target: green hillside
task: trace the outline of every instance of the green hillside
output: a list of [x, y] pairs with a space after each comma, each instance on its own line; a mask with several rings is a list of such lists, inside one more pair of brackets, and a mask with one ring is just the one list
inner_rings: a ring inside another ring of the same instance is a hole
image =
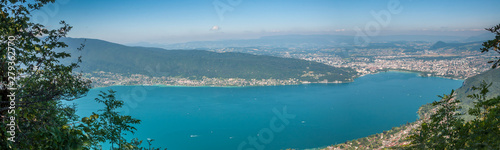
[[[492, 85], [489, 89], [490, 92], [487, 95], [487, 99], [492, 98], [500, 95], [500, 69], [494, 69], [487, 71], [475, 76], [469, 78], [465, 80], [463, 84], [460, 88], [456, 90], [456, 98], [461, 101], [460, 105], [463, 107], [462, 112], [466, 111], [473, 106], [474, 106], [473, 100], [467, 97], [467, 95], [477, 94], [479, 92], [477, 91], [473, 91], [472, 88], [474, 86], [479, 86], [482, 81], [484, 81], [487, 83], [492, 83]], [[468, 116], [464, 116], [467, 120], [472, 119], [471, 117], [467, 115]]]
[[[480, 93], [477, 91], [473, 91], [472, 88], [474, 86], [478, 87], [481, 83], [483, 80], [487, 83], [492, 83], [492, 85], [489, 89], [490, 93], [487, 93], [487, 98], [492, 98], [500, 95], [500, 69], [492, 69], [472, 77], [466, 79], [461, 87], [455, 90], [456, 95], [455, 98], [461, 101], [460, 106], [462, 106], [462, 110], [460, 111], [465, 114], [468, 110], [474, 106], [474, 100], [470, 98], [466, 97], [469, 95], [476, 94]], [[424, 105], [419, 109], [418, 115], [421, 116], [425, 113], [427, 113], [432, 109], [435, 107], [431, 105], [431, 103]], [[464, 119], [469, 120], [474, 119], [469, 115], [467, 114], [463, 116]]]
[[[325, 80], [331, 81], [351, 81], [357, 72], [349, 68], [337, 68], [319, 63], [296, 59], [238, 53], [219, 53], [202, 50], [168, 50], [157, 48], [135, 47], [131, 47], [99, 40], [90, 39], [86, 40], [84, 50], [80, 52], [76, 51], [76, 47], [83, 43], [84, 39], [67, 38], [62, 40], [68, 44], [69, 48], [65, 49], [75, 57], [82, 54], [82, 63], [81, 71], [86, 72], [101, 71], [125, 74], [141, 74], [159, 77], [163, 76], [170, 77], [186, 77], [194, 79], [199, 79], [203, 77], [216, 78], [233, 78], [256, 79], [283, 79], [296, 78], [304, 81], [317, 82]], [[147, 68], [152, 68], [154, 71], [148, 71]]]
[[[403, 149], [397, 146], [406, 145], [410, 143], [407, 137], [413, 133], [416, 129], [420, 127], [421, 122], [419, 119], [418, 121], [406, 124], [399, 127], [394, 127], [390, 130], [375, 134], [365, 137], [356, 139], [340, 144], [330, 146], [331, 148], [352, 149], [381, 149], [385, 148], [394, 149]], [[467, 97], [467, 95], [478, 93], [476, 91], [472, 91], [472, 86], [480, 86], [480, 84], [483, 80], [488, 83], [492, 83], [492, 85], [489, 89], [490, 92], [487, 95], [488, 98], [492, 98], [500, 95], [500, 69], [494, 69], [482, 73], [473, 77], [466, 79], [461, 87], [455, 91], [456, 95], [455, 98], [461, 101], [460, 105], [463, 107], [462, 112], [466, 112], [470, 108], [474, 106], [473, 100]], [[430, 103], [422, 106], [421, 107], [418, 112], [419, 116], [423, 118], [425, 116], [429, 117], [432, 110], [435, 106]], [[464, 115], [463, 118], [470, 121], [470, 120], [475, 119], [470, 115]], [[330, 150], [327, 148], [320, 148], [320, 150]]]
[[449, 52], [458, 53], [459, 53], [467, 51], [476, 51], [482, 47], [482, 42], [477, 42], [459, 43], [446, 43], [442, 41], [438, 41], [430, 47], [430, 50], [441, 50], [439, 51], [448, 50]]

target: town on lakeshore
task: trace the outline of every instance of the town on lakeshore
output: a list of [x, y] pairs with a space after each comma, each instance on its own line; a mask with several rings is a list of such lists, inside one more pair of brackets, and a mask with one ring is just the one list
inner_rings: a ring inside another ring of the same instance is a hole
[[359, 150], [406, 149], [411, 150], [500, 149], [500, 16], [500, 0], [445, 1], [441, 0], [244, 0], [153, 0], [147, 1], [107, 0], [0, 0], [0, 65], [1, 78], [0, 87], [0, 150], [29, 150], [33, 149], [66, 150], [70, 149], [85, 150], [198, 150]]
[[[445, 49], [429, 50], [433, 43], [427, 42], [417, 43], [407, 42], [407, 47], [411, 47], [415, 49], [420, 49], [419, 51], [409, 52], [404, 49], [390, 48], [358, 48], [350, 51], [357, 52], [353, 54], [346, 54], [346, 48], [289, 48], [285, 51], [275, 51], [274, 48], [268, 47], [236, 48], [218, 48], [209, 50], [220, 53], [231, 52], [251, 53], [257, 55], [268, 55], [286, 58], [293, 58], [316, 62], [335, 67], [353, 68], [358, 73], [349, 80], [354, 81], [354, 78], [383, 71], [404, 71], [420, 73], [421, 76], [431, 76], [458, 79], [464, 79], [471, 77], [489, 69], [489, 65], [486, 61], [495, 58], [490, 55], [482, 54], [476, 50], [472, 49], [459, 52]], [[312, 82], [300, 80], [296, 78], [282, 79], [259, 79], [229, 78], [212, 78], [204, 77], [196, 79], [185, 77], [150, 76], [146, 74], [124, 74], [100, 71], [95, 71], [91, 73], [84, 73], [84, 76], [92, 81], [94, 87], [102, 87], [116, 85], [155, 85], [178, 86], [267, 86], [286, 85], [307, 84]], [[345, 81], [321, 81], [315, 83], [345, 83]], [[304, 70], [304, 76], [309, 75]]]

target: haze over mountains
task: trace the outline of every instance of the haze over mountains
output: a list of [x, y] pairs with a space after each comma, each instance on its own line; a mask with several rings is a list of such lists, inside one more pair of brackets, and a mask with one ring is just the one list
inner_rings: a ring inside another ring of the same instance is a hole
[[[434, 40], [431, 36], [422, 36], [422, 40], [405, 40], [404, 35], [398, 38], [402, 40], [375, 39], [374, 41], [387, 41], [371, 43], [368, 47], [355, 47], [347, 45], [352, 37], [346, 36], [331, 37], [327, 36], [307, 36], [298, 35], [294, 36], [286, 36], [264, 37], [259, 39], [210, 42], [192, 42], [185, 45], [179, 45], [178, 49], [173, 48], [169, 50], [160, 48], [127, 46], [95, 39], [88, 39], [85, 43], [86, 47], [82, 52], [70, 51], [74, 54], [83, 56], [83, 61], [81, 71], [88, 72], [100, 71], [118, 73], [127, 75], [136, 74], [158, 77], [185, 77], [196, 80], [204, 77], [213, 78], [274, 79], [285, 79], [295, 78], [302, 81], [319, 82], [326, 81], [330, 82], [335, 81], [350, 82], [356, 76], [357, 72], [350, 68], [339, 68], [326, 65], [322, 63], [297, 59], [269, 56], [262, 53], [256, 55], [237, 52], [215, 52], [204, 50], [240, 42], [236, 47], [252, 50], [259, 46], [268, 47], [270, 51], [290, 52], [292, 46], [298, 50], [317, 49], [322, 49], [321, 46], [330, 47], [340, 47], [335, 49], [350, 48], [358, 52], [348, 52], [341, 59], [352, 59], [361, 54], [368, 54], [372, 52], [383, 51], [373, 56], [398, 56], [393, 53], [384, 53], [384, 49], [401, 51], [406, 56], [411, 56], [417, 59], [438, 61], [438, 59], [453, 59], [463, 57], [470, 57], [478, 55], [470, 52], [477, 52], [482, 43], [481, 39], [490, 36], [478, 36], [453, 40], [453, 37], [447, 40], [438, 39]], [[483, 80], [493, 85], [488, 96], [498, 96], [499, 83], [498, 78], [500, 70], [494, 69], [467, 79], [461, 88], [456, 90], [456, 98], [462, 101], [462, 113], [473, 106], [473, 100], [465, 97], [473, 92], [471, 86], [477, 86]], [[67, 38], [62, 40], [70, 45], [70, 49], [75, 49], [79, 44], [84, 43], [84, 39]], [[429, 51], [453, 56], [428, 57], [417, 57], [425, 55]], [[427, 113], [433, 108], [429, 104], [424, 106], [417, 112], [420, 114]], [[391, 137], [401, 130], [392, 128], [391, 132], [384, 132], [384, 137]], [[447, 65], [449, 70], [454, 71], [460, 70]], [[384, 143], [385, 139], [381, 139], [376, 142]], [[339, 57], [342, 50], [338, 53], [332, 52]], [[464, 118], [471, 119], [470, 115], [465, 115]], [[425, 46], [415, 47], [419, 44], [424, 44]], [[188, 45], [193, 43], [199, 47]], [[250, 47], [240, 46], [245, 44]], [[395, 64], [400, 66], [400, 62]], [[303, 51], [307, 53], [312, 51]]]
[[[351, 47], [356, 45], [355, 40], [356, 36], [344, 35], [278, 35], [274, 36], [266, 36], [255, 39], [236, 39], [228, 40], [206, 41], [195, 41], [183, 43], [165, 44], [156, 44], [145, 42], [126, 44], [132, 46], [153, 47], [157, 47], [169, 49], [186, 49], [209, 48], [241, 47], [264, 46], [282, 48], [289, 48], [293, 47], [297, 48], [312, 47]], [[436, 42], [441, 41], [449, 43], [478, 42], [493, 38], [495, 36], [489, 32], [475, 36], [466, 37], [462, 36], [450, 36], [428, 35], [397, 35], [379, 36], [367, 37], [370, 42], [375, 43], [381, 43], [401, 41], [415, 41]], [[361, 36], [359, 40], [365, 40]]]
[[[357, 73], [351, 68], [337, 68], [320, 63], [296, 59], [232, 52], [220, 53], [205, 51], [205, 49], [234, 47], [271, 47], [273, 51], [285, 50], [292, 48], [302, 49], [328, 47], [356, 48], [353, 41], [354, 36], [338, 35], [281, 35], [279, 36], [267, 36], [256, 39], [190, 42], [166, 45], [157, 44], [152, 46], [161, 46], [170, 50], [160, 48], [129, 46], [93, 39], [88, 39], [85, 43], [86, 47], [82, 52], [70, 51], [72, 53], [83, 56], [83, 62], [81, 70], [88, 73], [98, 71], [117, 73], [128, 75], [133, 74], [144, 74], [157, 77], [185, 77], [193, 79], [200, 79], [204, 77], [213, 78], [276, 79], [299, 79], [305, 81], [318, 82], [327, 81], [331, 82], [338, 81], [351, 81]], [[481, 34], [483, 35], [468, 37], [446, 36], [414, 35], [383, 36], [369, 37], [372, 42], [368, 49], [382, 49], [387, 48], [402, 49], [406, 52], [422, 51], [404, 43], [413, 41], [424, 42], [436, 42], [428, 50], [441, 50], [445, 51], [451, 49], [455, 51], [475, 49], [481, 46], [480, 40], [490, 38], [492, 34]], [[74, 51], [85, 39], [65, 38], [63, 41], [70, 45], [69, 49]], [[142, 43], [145, 47], [148, 43]]]

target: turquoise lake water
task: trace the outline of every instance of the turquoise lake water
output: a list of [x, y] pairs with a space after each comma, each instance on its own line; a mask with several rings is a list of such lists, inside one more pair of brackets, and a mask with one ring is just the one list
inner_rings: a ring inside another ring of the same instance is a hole
[[436, 95], [449, 94], [452, 89], [459, 88], [463, 81], [432, 77], [419, 77], [417, 73], [387, 72], [359, 77], [353, 83], [335, 84], [319, 84], [284, 86], [223, 88], [219, 87], [168, 87], [146, 86], [117, 86], [94, 89], [90, 91], [87, 97], [75, 101], [78, 105], [78, 116], [88, 116], [91, 112], [104, 107], [95, 103], [94, 99], [100, 90], [104, 91], [110, 89], [117, 91], [117, 97], [125, 101], [125, 105], [121, 112], [142, 120], [135, 135], [127, 135], [127, 137], [137, 137], [144, 141], [143, 146], [147, 147], [146, 137], [154, 139], [151, 146], [167, 148], [171, 150], [235, 150], [239, 147], [244, 150], [263, 148], [270, 150], [289, 148], [315, 148], [343, 142], [381, 132], [417, 119], [416, 112], [421, 105], [440, 99]]

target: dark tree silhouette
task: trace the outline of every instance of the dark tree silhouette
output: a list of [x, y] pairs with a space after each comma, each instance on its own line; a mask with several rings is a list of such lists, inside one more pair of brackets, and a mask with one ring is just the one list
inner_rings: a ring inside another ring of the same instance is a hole
[[[486, 30], [496, 34], [495, 39], [489, 40], [483, 43], [482, 46], [481, 51], [482, 53], [487, 52], [488, 52], [491, 50], [497, 52], [499, 55], [500, 53], [500, 48], [499, 50], [500, 42], [500, 24], [490, 28], [486, 28]], [[500, 58], [498, 57], [496, 57], [497, 60], [487, 62], [489, 63], [493, 63], [492, 68], [495, 69], [500, 63]]]

